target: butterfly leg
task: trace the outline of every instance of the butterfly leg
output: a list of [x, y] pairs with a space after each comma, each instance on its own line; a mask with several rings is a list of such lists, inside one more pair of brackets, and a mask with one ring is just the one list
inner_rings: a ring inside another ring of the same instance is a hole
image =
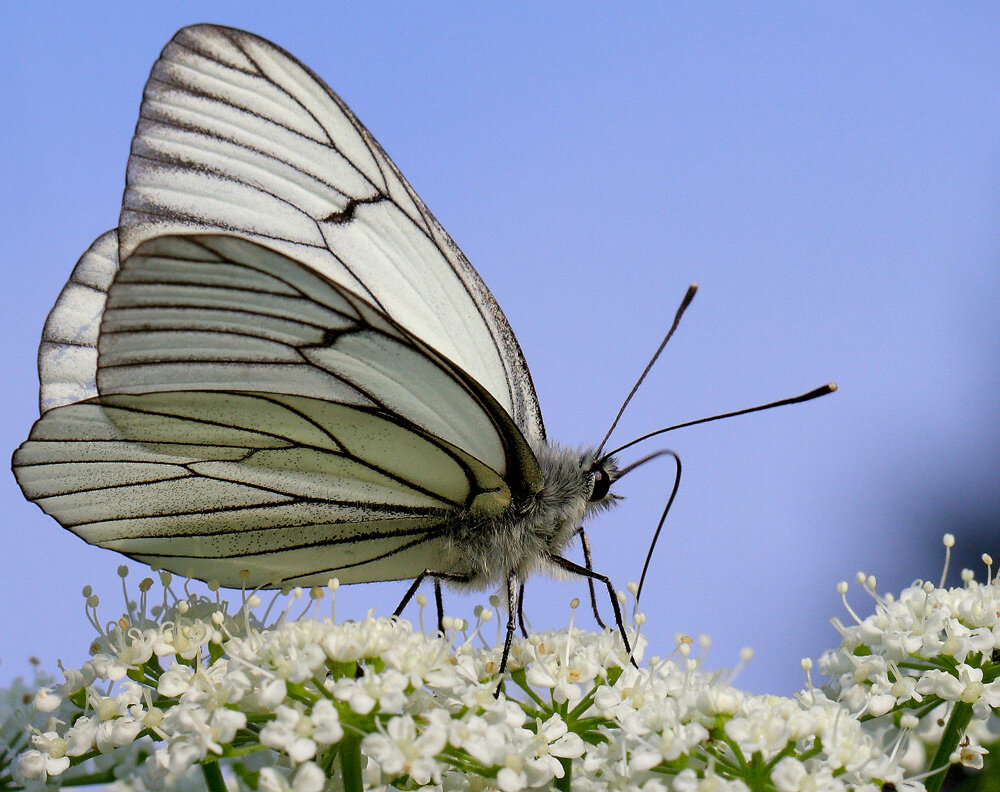
[[430, 569], [426, 569], [417, 576], [406, 592], [400, 603], [394, 611], [393, 616], [397, 617], [401, 615], [403, 611], [415, 594], [421, 584], [427, 577], [431, 577], [435, 584], [435, 597], [438, 614], [438, 628], [443, 634], [443, 602], [441, 597], [440, 582], [441, 580], [459, 583], [469, 583], [472, 578], [468, 576], [439, 572]]
[[519, 587], [517, 579], [512, 573], [507, 579], [507, 594], [508, 616], [506, 628], [506, 633], [500, 667], [498, 673], [500, 680], [494, 693], [494, 698], [498, 698], [504, 681], [503, 677], [508, 661], [515, 629], [515, 615], [519, 610], [519, 590], [523, 588], [523, 584]]
[[632, 649], [626, 633], [620, 605], [612, 583], [607, 576], [567, 559], [550, 553], [547, 560], [564, 570], [577, 575], [601, 582], [606, 586], [613, 609], [616, 624], [623, 641], [625, 649], [633, 666], [638, 667], [631, 655]]
[[444, 628], [443, 621], [444, 615], [442, 591], [440, 579], [436, 578], [434, 580], [434, 586], [435, 600], [438, 622], [438, 631], [444, 634]]
[[518, 596], [518, 603], [517, 612], [518, 624], [523, 637], [527, 639], [528, 633], [525, 625], [524, 616], [524, 594], [525, 584], [523, 580], [520, 584]]
[[[606, 629], [606, 625], [603, 621], [600, 615], [597, 604], [594, 578], [588, 577], [587, 579], [593, 614], [597, 623], [601, 629]], [[587, 536], [584, 527], [580, 525], [577, 532], [581, 539], [581, 544], [585, 561], [585, 565], [588, 570], [593, 571], [591, 550]]]

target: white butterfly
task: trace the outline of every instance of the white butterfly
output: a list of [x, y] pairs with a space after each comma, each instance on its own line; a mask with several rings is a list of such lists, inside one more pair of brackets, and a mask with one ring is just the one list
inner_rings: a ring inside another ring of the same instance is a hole
[[612, 457], [548, 443], [531, 379], [515, 335], [485, 284], [365, 128], [319, 78], [284, 50], [250, 33], [202, 24], [182, 29], [166, 47], [149, 76], [132, 145], [119, 227], [100, 237], [81, 258], [46, 322], [39, 354], [41, 416], [13, 459], [14, 472], [26, 496], [84, 540], [177, 573], [230, 586], [301, 586], [416, 578], [408, 596], [425, 575], [475, 589], [506, 583], [511, 630], [519, 583], [539, 569], [578, 573], [606, 584], [621, 625], [610, 581], [560, 555], [587, 517], [615, 501], [608, 488], [620, 474]]
[[613, 502], [614, 461], [547, 443], [533, 385], [519, 345], [491, 292], [365, 128], [316, 75], [276, 45], [246, 32], [207, 24], [182, 29], [164, 49], [147, 82], [132, 147], [119, 227], [100, 237], [81, 259], [46, 322], [39, 354], [41, 416], [13, 459], [14, 472], [26, 496], [84, 540], [175, 572], [229, 586], [302, 585], [418, 578], [428, 570], [443, 580], [475, 587], [518, 582], [540, 568], [576, 568], [558, 555], [590, 513]]

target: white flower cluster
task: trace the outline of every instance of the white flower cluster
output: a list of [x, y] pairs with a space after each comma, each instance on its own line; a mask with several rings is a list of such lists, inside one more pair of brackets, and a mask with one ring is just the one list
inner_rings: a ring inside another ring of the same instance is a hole
[[[17, 756], [28, 744], [30, 730], [40, 731], [48, 721], [48, 715], [39, 712], [31, 706], [37, 690], [53, 681], [49, 676], [39, 671], [37, 667], [33, 684], [17, 677], [10, 686], [0, 691], [0, 789], [5, 789], [14, 785], [13, 771]], [[54, 766], [60, 771], [64, 769], [58, 757], [53, 757]]]
[[[962, 572], [964, 586], [949, 588], [918, 580], [897, 597], [877, 594], [875, 578], [859, 573], [856, 580], [875, 601], [875, 612], [862, 620], [844, 603], [855, 623], [849, 626], [833, 621], [842, 637], [841, 646], [822, 655], [818, 670], [833, 679], [825, 690], [864, 722], [892, 718], [906, 730], [914, 730], [919, 739], [910, 743], [910, 755], [903, 766], [915, 766], [926, 761], [920, 742], [931, 748], [948, 739], [957, 743], [949, 760], [971, 767], [983, 767], [984, 743], [996, 743], [997, 713], [1000, 708], [1000, 578], [977, 583], [971, 570]], [[837, 589], [845, 596], [849, 586], [842, 582]], [[953, 539], [947, 534], [944, 543], [950, 548]]]
[[[66, 686], [56, 686], [53, 677], [37, 670], [32, 684], [16, 678], [11, 686], [0, 691], [0, 790], [19, 789], [21, 780], [27, 779], [33, 785], [54, 775], [56, 783], [71, 777], [73, 783], [106, 784], [120, 787], [120, 792], [141, 792], [140, 778], [136, 773], [153, 750], [153, 741], [147, 737], [136, 739], [130, 744], [93, 757], [65, 773], [74, 759], [67, 752], [67, 744], [61, 732], [80, 715], [80, 709], [67, 698], [53, 691]], [[204, 792], [204, 781], [197, 767], [172, 781], [171, 792]], [[68, 671], [67, 679], [79, 672]]]
[[[640, 667], [645, 639], [633, 630], [634, 665], [613, 630], [596, 633], [571, 628], [515, 640], [502, 693], [496, 695], [500, 652], [456, 619], [446, 637], [424, 635], [402, 620], [373, 618], [339, 624], [315, 614], [289, 618], [288, 611], [302, 592], [295, 592], [286, 611], [267, 628], [251, 615], [260, 598], [251, 595], [234, 615], [219, 600], [191, 595], [170, 601], [170, 578], [164, 574], [164, 602], [156, 609], [146, 607], [152, 580], [142, 581], [140, 604], [130, 603], [127, 615], [103, 630], [97, 653], [79, 670], [66, 671], [64, 685], [40, 690], [34, 699], [37, 710], [59, 713], [45, 729], [36, 729], [18, 765], [22, 776], [35, 782], [73, 773], [96, 759], [132, 752], [116, 778], [130, 778], [131, 789], [186, 787], [193, 769], [224, 766], [229, 785], [271, 792], [397, 787], [511, 792], [539, 788], [700, 792], [765, 788], [788, 792], [922, 788], [906, 779], [892, 749], [843, 707], [813, 688], [795, 698], [747, 695], [731, 686], [732, 675], [706, 672], [691, 652], [693, 641], [681, 635], [671, 658], [654, 657]], [[493, 615], [479, 608], [480, 627]]]

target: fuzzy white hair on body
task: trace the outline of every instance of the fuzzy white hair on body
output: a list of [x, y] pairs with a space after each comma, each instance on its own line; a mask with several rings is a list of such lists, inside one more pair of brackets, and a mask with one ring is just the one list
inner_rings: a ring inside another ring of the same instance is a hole
[[613, 481], [619, 469], [612, 458], [598, 461], [594, 449], [578, 449], [545, 442], [532, 445], [545, 483], [538, 492], [513, 500], [501, 515], [478, 523], [459, 518], [445, 532], [446, 559], [443, 566], [452, 576], [444, 580], [457, 588], [481, 589], [504, 582], [512, 576], [522, 581], [539, 571], [562, 579], [573, 575], [567, 570], [552, 563], [551, 557], [560, 555], [577, 533], [580, 527], [594, 515], [613, 506], [621, 497], [608, 492], [596, 500], [592, 500], [598, 475], [595, 466]]

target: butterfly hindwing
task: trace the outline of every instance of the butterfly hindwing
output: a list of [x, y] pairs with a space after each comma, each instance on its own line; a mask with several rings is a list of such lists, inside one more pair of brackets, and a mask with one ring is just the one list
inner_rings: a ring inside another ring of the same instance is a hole
[[[28, 497], [88, 541], [179, 572], [226, 583], [317, 583], [334, 575], [348, 581], [410, 578], [441, 559], [440, 535], [449, 520], [494, 517], [510, 500], [512, 488], [531, 491], [538, 483], [537, 463], [508, 414], [477, 382], [362, 299], [299, 262], [244, 239], [214, 235], [156, 237], [140, 247], [114, 275], [104, 301], [95, 375], [99, 395], [78, 403], [62, 403], [45, 412], [14, 459], [15, 474]], [[74, 310], [75, 290], [62, 296], [50, 324], [62, 335], [90, 339], [94, 299], [87, 291], [86, 310]], [[79, 366], [63, 377], [56, 363], [74, 358], [52, 354], [45, 370], [55, 380], [86, 379]]]
[[212, 235], [158, 237], [147, 242], [126, 261], [111, 287], [101, 326], [97, 382], [100, 395], [171, 390], [233, 390], [290, 393], [380, 410], [462, 449], [516, 484], [536, 478], [530, 459], [523, 458], [525, 443], [508, 415], [473, 378], [356, 295], [291, 258], [242, 238]]
[[[482, 465], [371, 412], [303, 397], [248, 393], [166, 392], [105, 397], [53, 409], [41, 418], [14, 457], [15, 472], [24, 492], [48, 513], [87, 541], [188, 576], [217, 580], [224, 585], [319, 584], [334, 576], [345, 582], [409, 578], [440, 561], [442, 524], [474, 491], [503, 484]], [[334, 437], [329, 431], [349, 425], [351, 437]], [[362, 434], [358, 453], [378, 461], [365, 461], [349, 449]], [[395, 465], [378, 466], [391, 449]], [[414, 458], [421, 466], [399, 467]]]
[[42, 414], [53, 407], [88, 399], [97, 395], [97, 348], [101, 323], [108, 291], [118, 270], [118, 240], [116, 231], [108, 231], [97, 239], [79, 260], [46, 320], [38, 353], [39, 401]]

